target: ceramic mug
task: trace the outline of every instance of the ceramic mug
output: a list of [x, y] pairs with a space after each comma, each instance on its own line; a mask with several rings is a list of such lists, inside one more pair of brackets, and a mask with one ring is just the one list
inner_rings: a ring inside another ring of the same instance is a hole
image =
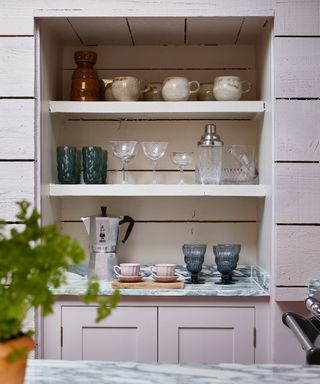
[[[196, 93], [200, 90], [200, 85], [198, 81], [188, 81], [188, 79], [184, 77], [169, 77], [164, 80], [162, 90], [162, 96], [165, 101], [185, 101], [189, 99], [190, 94]], [[195, 88], [191, 89], [194, 84]]]
[[150, 267], [152, 274], [152, 275], [161, 276], [174, 276], [175, 274], [176, 264], [155, 264], [155, 265]]
[[211, 101], [215, 100], [213, 93], [213, 84], [211, 83], [202, 83], [201, 85], [200, 83], [200, 88], [197, 94], [197, 100], [200, 101]]
[[148, 88], [141, 90], [141, 82], [138, 78], [131, 76], [123, 76], [119, 77], [115, 77], [112, 81], [111, 89], [114, 100], [119, 101], [138, 101], [141, 97], [141, 93], [146, 92]]
[[117, 277], [122, 276], [139, 276], [140, 270], [140, 264], [134, 263], [120, 263], [120, 265], [115, 265], [113, 268], [115, 273]]
[[[215, 78], [213, 88], [213, 94], [217, 101], [238, 101], [243, 93], [249, 92], [251, 88], [251, 83], [245, 80], [241, 81], [240, 77], [234, 76], [221, 76]], [[243, 89], [244, 84], [246, 84], [247, 89]]]
[[147, 88], [144, 90], [144, 94], [143, 97], [145, 101], [163, 101], [162, 92], [162, 83], [149, 83]]
[[115, 98], [113, 97], [112, 90], [112, 86], [113, 80], [111, 79], [101, 79], [101, 88], [102, 86], [101, 95], [101, 99], [107, 101], [115, 101]]

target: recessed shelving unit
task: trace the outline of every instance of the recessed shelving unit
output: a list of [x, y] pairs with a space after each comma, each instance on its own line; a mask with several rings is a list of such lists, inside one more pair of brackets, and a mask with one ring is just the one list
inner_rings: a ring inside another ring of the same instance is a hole
[[130, 119], [134, 120], [139, 119], [145, 120], [172, 119], [222, 119], [231, 120], [254, 119], [260, 114], [264, 113], [265, 106], [263, 101], [203, 101], [167, 102], [145, 102], [141, 101], [135, 102], [85, 102], [63, 101], [50, 101], [49, 108], [51, 113], [67, 120], [73, 119], [77, 120], [114, 119]]
[[49, 195], [55, 197], [82, 196], [182, 196], [205, 196], [238, 197], [262, 197], [266, 196], [266, 185], [214, 185], [186, 184], [182, 185], [178, 184], [106, 184], [100, 185], [78, 184], [74, 185], [50, 184]]

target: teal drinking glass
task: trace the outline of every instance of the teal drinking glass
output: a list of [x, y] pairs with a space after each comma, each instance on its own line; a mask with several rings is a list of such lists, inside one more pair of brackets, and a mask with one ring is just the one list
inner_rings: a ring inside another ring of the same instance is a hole
[[81, 167], [81, 152], [76, 147], [70, 146], [58, 146], [56, 150], [57, 156], [57, 171], [58, 181], [62, 184], [76, 184], [80, 183]]
[[107, 152], [100, 147], [94, 146], [82, 147], [83, 171], [83, 177], [84, 183], [89, 184], [102, 184], [106, 183], [107, 161]]

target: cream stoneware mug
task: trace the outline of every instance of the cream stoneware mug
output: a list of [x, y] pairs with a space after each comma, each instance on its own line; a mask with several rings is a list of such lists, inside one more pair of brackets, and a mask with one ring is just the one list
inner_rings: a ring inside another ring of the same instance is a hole
[[140, 264], [134, 263], [120, 263], [120, 265], [115, 265], [114, 267], [114, 271], [117, 277], [122, 276], [139, 276], [140, 270]]
[[[198, 81], [188, 81], [188, 79], [184, 77], [169, 77], [164, 80], [162, 90], [162, 96], [165, 101], [185, 101], [189, 99], [190, 94], [196, 93], [200, 90], [200, 85]], [[190, 89], [193, 87], [194, 85], [194, 89]]]
[[[242, 94], [250, 91], [251, 87], [251, 83], [245, 80], [241, 80], [240, 77], [234, 76], [222, 76], [214, 78], [213, 92], [214, 96], [217, 101], [236, 101], [240, 100]], [[246, 83], [246, 89], [243, 88]]]
[[135, 101], [139, 100], [141, 93], [141, 84], [140, 80], [135, 77], [131, 76], [122, 76], [120, 77], [116, 77], [113, 79], [111, 89], [113, 98], [117, 101]]
[[156, 264], [150, 268], [153, 276], [175, 276], [176, 264]]

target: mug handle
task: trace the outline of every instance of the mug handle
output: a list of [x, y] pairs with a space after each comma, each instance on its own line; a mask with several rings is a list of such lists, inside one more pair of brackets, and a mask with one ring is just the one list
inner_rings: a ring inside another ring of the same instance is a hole
[[156, 270], [155, 266], [150, 266], [149, 268], [152, 276], [156, 276]]
[[245, 84], [247, 85], [247, 89], [246, 90], [242, 90], [242, 93], [246, 93], [250, 91], [251, 89], [251, 83], [245, 80], [244, 79], [241, 83], [243, 84], [241, 85]]
[[117, 265], [116, 264], [113, 268], [115, 273], [117, 277], [121, 275], [121, 268]]
[[151, 90], [152, 87], [151, 87], [150, 83], [140, 92], [145, 93]]
[[200, 86], [199, 82], [194, 80], [195, 81], [191, 81], [190, 80], [189, 85], [191, 89], [191, 87], [194, 83], [196, 86], [197, 87], [193, 90], [191, 90], [190, 88], [190, 94], [197, 93], [199, 91], [200, 87]]

